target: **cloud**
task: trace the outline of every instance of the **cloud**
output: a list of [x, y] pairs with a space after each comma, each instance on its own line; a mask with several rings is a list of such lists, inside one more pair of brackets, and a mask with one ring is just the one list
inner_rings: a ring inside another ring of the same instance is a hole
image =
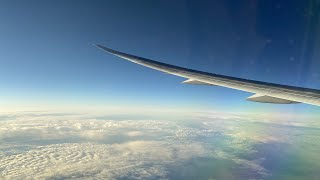
[[144, 133], [140, 131], [130, 131], [126, 133], [128, 134], [127, 135], [131, 137], [142, 136]]
[[[251, 133], [245, 134], [245, 131], [237, 129], [240, 125], [231, 120], [227, 121], [219, 119], [201, 120], [189, 124], [184, 121], [156, 120], [108, 120], [99, 118], [95, 115], [67, 114], [35, 113], [37, 114], [10, 114], [11, 120], [0, 120], [0, 177], [11, 179], [20, 178], [24, 179], [29, 178], [80, 178], [78, 179], [93, 177], [104, 179], [128, 178], [137, 179], [158, 178], [167, 179], [170, 172], [170, 165], [182, 165], [191, 159], [204, 158], [213, 158], [232, 161], [235, 166], [242, 166], [263, 176], [267, 175], [266, 171], [260, 164], [259, 158], [247, 160], [221, 148], [214, 143], [207, 142], [219, 138], [230, 149], [251, 153], [250, 145], [242, 139], [250, 139]], [[255, 138], [251, 138], [251, 143], [260, 142]], [[240, 130], [242, 134], [238, 135]]]
[[24, 153], [12, 155], [1, 158], [0, 165], [0, 169], [2, 169], [2, 176], [9, 178], [25, 177], [26, 178], [40, 178], [61, 177], [70, 178], [75, 177], [82, 178], [91, 176], [110, 179], [123, 176], [131, 178], [142, 179], [153, 177], [158, 177], [165, 178], [167, 173], [166, 165], [175, 162], [182, 161], [189, 158], [206, 154], [205, 150], [198, 144], [179, 144], [175, 145], [162, 142], [152, 141], [135, 141], [121, 144], [103, 144], [83, 143], [61, 144], [56, 144], [45, 146], [40, 146]]

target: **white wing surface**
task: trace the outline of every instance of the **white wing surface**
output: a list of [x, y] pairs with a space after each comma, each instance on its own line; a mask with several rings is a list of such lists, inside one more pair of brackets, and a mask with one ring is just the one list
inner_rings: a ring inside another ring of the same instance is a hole
[[170, 74], [182, 77], [189, 79], [182, 83], [204, 85], [221, 86], [248, 92], [254, 93], [254, 95], [247, 98], [247, 100], [252, 101], [266, 103], [285, 104], [300, 103], [304, 103], [313, 105], [320, 106], [320, 90], [311, 89], [291, 86], [277, 84], [244, 79], [209, 73], [180, 67], [151, 60], [144, 58], [120, 52], [105, 47], [100, 45], [94, 45], [99, 48], [111, 54], [127, 60], [137, 64]]

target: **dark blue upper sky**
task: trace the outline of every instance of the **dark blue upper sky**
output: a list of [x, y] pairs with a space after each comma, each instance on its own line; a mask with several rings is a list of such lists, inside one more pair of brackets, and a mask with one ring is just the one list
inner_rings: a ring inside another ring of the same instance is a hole
[[301, 108], [305, 111], [314, 108], [306, 105], [294, 105], [284, 106], [259, 104], [245, 101], [249, 93], [217, 87], [181, 85], [182, 78], [168, 75], [123, 61], [103, 53], [89, 44], [99, 43], [117, 50], [168, 63], [198, 70], [256, 80], [320, 89], [320, 51], [318, 51], [320, 43], [319, 2], [312, 0], [308, 1], [294, 0], [207, 0], [196, 1], [188, 0], [150, 0], [66, 1], [60, 0], [48, 1], [32, 0], [26, 1], [8, 0], [0, 2], [0, 91], [1, 105], [35, 102], [44, 103], [94, 103], [111, 105], [128, 104], [141, 104], [155, 106], [166, 106], [209, 107], [235, 110], [241, 108], [248, 110], [255, 108], [272, 108], [292, 111]]

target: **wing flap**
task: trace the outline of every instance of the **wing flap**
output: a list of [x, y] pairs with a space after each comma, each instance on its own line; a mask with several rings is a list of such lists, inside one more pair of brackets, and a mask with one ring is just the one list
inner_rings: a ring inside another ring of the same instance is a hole
[[266, 103], [281, 104], [291, 104], [300, 103], [298, 102], [292, 101], [284, 99], [272, 97], [267, 95], [255, 94], [254, 95], [247, 98], [248, 101], [258, 102], [262, 103]]
[[205, 85], [214, 86], [214, 85], [200, 81], [191, 79], [188, 79], [182, 82], [182, 83], [186, 84], [201, 85]]

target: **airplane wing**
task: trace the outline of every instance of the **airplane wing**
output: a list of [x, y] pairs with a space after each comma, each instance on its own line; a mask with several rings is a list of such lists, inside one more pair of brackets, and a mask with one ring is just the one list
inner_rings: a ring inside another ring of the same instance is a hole
[[303, 103], [320, 106], [320, 90], [311, 89], [277, 84], [250, 80], [227, 76], [209, 73], [185, 68], [163, 63], [148, 59], [136, 56], [113, 50], [109, 48], [99, 45], [93, 44], [97, 47], [111, 54], [127, 60], [137, 64], [170, 74], [186, 78], [188, 79], [182, 83], [191, 84], [221, 86], [248, 92], [255, 93], [246, 100], [265, 103], [285, 104]]

